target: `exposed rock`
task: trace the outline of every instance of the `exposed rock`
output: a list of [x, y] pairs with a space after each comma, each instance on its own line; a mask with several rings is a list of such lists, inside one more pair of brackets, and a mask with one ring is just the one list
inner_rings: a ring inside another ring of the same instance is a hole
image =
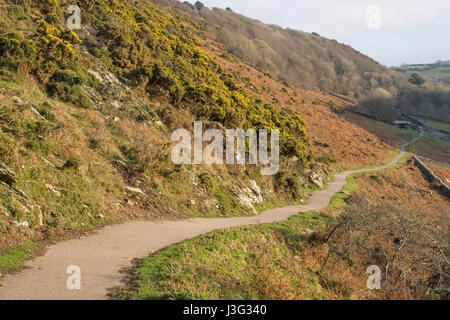
[[13, 184], [16, 182], [16, 174], [7, 167], [4, 163], [0, 161], [0, 181], [5, 183], [11, 186]]
[[116, 116], [113, 118], [114, 123], [115, 122], [121, 121], [120, 120], [120, 118]]
[[194, 200], [190, 200], [189, 203], [191, 206], [195, 206], [196, 205], [196, 201]]
[[99, 72], [91, 70], [89, 72], [99, 80], [99, 87], [98, 91], [88, 87], [82, 87], [91, 100], [100, 108], [106, 106], [112, 109], [116, 110], [125, 108], [130, 110], [134, 109], [137, 115], [145, 115], [151, 107], [141, 99], [132, 93], [132, 90], [119, 80], [120, 79], [101, 65], [99, 67], [100, 71]]
[[101, 76], [98, 72], [92, 70], [88, 70], [89, 73], [94, 76], [97, 80], [102, 81], [103, 81], [102, 77]]
[[323, 188], [323, 176], [316, 172], [313, 172], [309, 177], [310, 182], [317, 186], [321, 189]]
[[130, 187], [126, 187], [127, 191], [129, 191], [137, 194], [146, 195], [140, 188]]
[[85, 85], [82, 85], [81, 87], [83, 91], [87, 96], [90, 100], [93, 105], [95, 105], [97, 109], [101, 109], [102, 108], [104, 104], [102, 95], [96, 90], [95, 89]]
[[115, 85], [123, 87], [121, 88], [126, 88], [126, 87], [114, 74], [110, 72], [105, 69], [104, 68], [101, 72], [101, 77], [102, 81], [109, 85]]
[[46, 187], [53, 193], [58, 197], [62, 196], [61, 195], [60, 191], [58, 190], [53, 186], [49, 184], [46, 184]]
[[239, 202], [242, 206], [247, 208], [251, 211], [252, 211], [256, 216], [257, 212], [253, 205], [255, 204], [259, 204], [263, 202], [263, 198], [260, 189], [257, 185], [256, 182], [252, 183], [251, 181], [252, 189], [245, 187], [241, 189], [237, 188], [232, 188], [232, 190], [235, 194], [237, 197]]
[[19, 189], [14, 189], [14, 192], [18, 195], [24, 200], [26, 200], [30, 199], [28, 195], [26, 193]]
[[247, 208], [251, 211], [256, 215], [257, 213], [256, 209], [254, 208], [252, 199], [248, 197], [242, 193], [237, 195], [239, 203], [243, 206]]
[[16, 221], [13, 221], [12, 223], [19, 228], [29, 228], [29, 224], [28, 221], [25, 221], [20, 223]]
[[191, 181], [192, 185], [196, 186], [198, 185], [197, 180], [197, 176], [192, 171], [188, 170], [185, 172], [187, 172], [191, 179]]
[[54, 168], [55, 170], [56, 166], [54, 164], [44, 157], [41, 156], [41, 160], [45, 163], [52, 168]]
[[298, 178], [298, 180], [300, 184], [300, 185], [304, 186], [306, 183], [307, 182], [304, 177], [300, 175]]
[[20, 106], [22, 106], [26, 104], [26, 102], [20, 98], [16, 96], [12, 97], [12, 102], [17, 105]]
[[46, 120], [39, 112], [38, 110], [33, 107], [30, 107], [30, 111], [40, 119], [42, 120]]
[[263, 201], [263, 196], [260, 188], [254, 180], [250, 180], [251, 189], [255, 195], [256, 197], [256, 203], [262, 203]]
[[115, 100], [111, 102], [111, 106], [115, 109], [118, 110], [122, 109], [122, 107], [118, 101], [116, 100]]

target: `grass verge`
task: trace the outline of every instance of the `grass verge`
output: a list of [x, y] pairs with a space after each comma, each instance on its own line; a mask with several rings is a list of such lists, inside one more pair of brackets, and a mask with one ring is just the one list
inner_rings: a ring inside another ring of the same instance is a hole
[[137, 300], [172, 299], [317, 299], [327, 298], [326, 291], [320, 283], [318, 276], [313, 271], [302, 268], [292, 262], [301, 259], [303, 247], [302, 243], [309, 238], [309, 231], [323, 227], [333, 220], [327, 215], [315, 212], [308, 212], [284, 222], [250, 227], [240, 227], [213, 232], [165, 249], [140, 262], [139, 266], [134, 272], [134, 289], [118, 291], [115, 296], [119, 298]]
[[[336, 210], [338, 211], [346, 205], [345, 200], [348, 196], [348, 195], [357, 190], [358, 186], [356, 181], [358, 177], [368, 172], [361, 172], [352, 174], [347, 177], [347, 183], [340, 192], [337, 193], [332, 199], [328, 208], [332, 210]], [[396, 164], [389, 168], [394, 168], [404, 164], [410, 155], [409, 153], [405, 153], [399, 160], [397, 164]], [[393, 160], [398, 154], [393, 154], [389, 159], [388, 163], [392, 162]]]
[[32, 250], [37, 246], [34, 242], [28, 241], [20, 247], [13, 248], [8, 250], [0, 255], [0, 274], [4, 272], [14, 272], [19, 271], [24, 268], [24, 262], [30, 258]]

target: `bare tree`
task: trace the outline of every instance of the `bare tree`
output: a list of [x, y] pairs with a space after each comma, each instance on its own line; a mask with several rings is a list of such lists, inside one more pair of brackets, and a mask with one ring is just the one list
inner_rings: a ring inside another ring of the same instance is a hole
[[449, 299], [449, 256], [449, 232], [448, 224], [443, 226], [427, 220], [427, 213], [421, 208], [407, 208], [397, 205], [382, 203], [384, 204], [372, 205], [361, 196], [353, 196], [349, 201], [351, 204], [322, 238], [329, 245], [329, 252], [322, 265], [320, 272], [322, 273], [330, 263], [348, 256], [356, 257], [367, 265], [378, 265], [383, 271], [383, 294], [385, 298], [419, 299], [434, 298]]

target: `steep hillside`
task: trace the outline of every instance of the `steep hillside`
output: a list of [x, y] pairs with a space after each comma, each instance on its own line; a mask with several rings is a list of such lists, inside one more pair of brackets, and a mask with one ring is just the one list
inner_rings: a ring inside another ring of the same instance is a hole
[[268, 73], [282, 81], [293, 82], [300, 85], [306, 89], [319, 88], [325, 92], [342, 93], [355, 98], [359, 97], [368, 90], [380, 87], [388, 88], [397, 87], [406, 79], [397, 73], [389, 70], [368, 57], [348, 46], [325, 38], [318, 35], [290, 29], [284, 29], [275, 25], [268, 25], [256, 20], [253, 20], [232, 11], [215, 8], [209, 9], [205, 7], [201, 10], [193, 9], [187, 4], [177, 4], [178, 1], [166, 0], [155, 0], [157, 1], [175, 6], [194, 16], [199, 15], [199, 21], [205, 23], [204, 28], [226, 47], [227, 52], [240, 58], [248, 64]]
[[431, 82], [420, 88], [410, 83], [405, 76], [380, 64], [350, 47], [335, 40], [326, 39], [315, 33], [311, 34], [291, 29], [284, 29], [278, 26], [265, 24], [259, 21], [250, 19], [232, 11], [215, 8], [211, 9], [204, 7], [200, 11], [187, 2], [182, 3], [176, 0], [152, 0], [157, 3], [162, 3], [188, 15], [199, 23], [202, 29], [224, 45], [224, 50], [263, 72], [267, 73], [283, 82], [299, 85], [306, 89], [316, 88], [326, 93], [340, 93], [360, 101], [362, 110], [377, 119], [390, 122], [398, 117], [398, 110], [409, 111], [410, 113], [435, 116], [450, 120], [450, 88], [446, 86], [439, 86]]
[[[335, 170], [343, 167], [350, 168], [357, 166], [374, 164], [389, 157], [390, 146], [397, 146], [387, 139], [384, 143], [374, 134], [367, 131], [347, 120], [353, 113], [344, 111], [349, 102], [338, 97], [315, 91], [305, 90], [294, 85], [289, 86], [251, 67], [239, 60], [223, 55], [223, 51], [220, 45], [211, 38], [207, 38], [204, 42], [205, 49], [229, 72], [235, 74], [240, 83], [249, 90], [262, 96], [265, 101], [275, 102], [279, 108], [286, 108], [299, 113], [306, 122], [307, 134], [311, 141], [311, 149], [323, 159], [327, 159], [326, 166]], [[402, 137], [401, 131], [396, 134], [404, 141], [409, 140]]]
[[[0, 250], [18, 245], [28, 238], [36, 241], [68, 236], [83, 230], [129, 218], [175, 218], [192, 215], [209, 216], [252, 215], [258, 206], [279, 205], [302, 201], [312, 189], [321, 187], [333, 171], [384, 161], [392, 150], [369, 133], [347, 122], [339, 113], [343, 100], [317, 92], [289, 87], [237, 60], [229, 61], [220, 46], [212, 47], [194, 36], [202, 32], [198, 23], [149, 1], [111, 1], [95, 0], [80, 2], [83, 18], [82, 29], [73, 31], [66, 29], [66, 10], [71, 1], [12, 1], [0, 0], [0, 25], [0, 179]], [[281, 170], [276, 176], [262, 177], [257, 166], [176, 166], [170, 161], [171, 133], [178, 128], [192, 129], [193, 120], [203, 120], [206, 128], [279, 128], [281, 132]], [[241, 75], [235, 71], [242, 67]]]
[[[0, 275], [23, 268], [23, 262], [51, 242], [85, 234], [98, 227], [138, 218], [134, 225], [143, 226], [142, 219], [159, 220], [149, 225], [160, 227], [161, 221], [198, 217], [254, 216], [266, 208], [305, 203], [312, 191], [325, 188], [339, 171], [384, 164], [395, 156], [398, 145], [418, 132], [402, 131], [350, 111], [358, 108], [373, 118], [389, 120], [401, 111], [448, 119], [449, 91], [430, 82], [419, 86], [344, 45], [318, 36], [266, 25], [224, 10], [193, 10], [190, 5], [171, 0], [78, 0], [82, 16], [81, 29], [71, 30], [66, 26], [72, 0], [0, 0]], [[400, 167], [349, 179], [349, 187], [337, 195], [328, 209], [299, 216], [288, 222], [215, 232], [162, 251], [138, 268], [139, 284], [124, 294], [128, 298], [336, 298], [417, 298], [430, 293], [425, 284], [436, 290], [448, 287], [448, 280], [437, 277], [448, 274], [448, 199], [432, 188], [418, 169], [405, 159]], [[262, 176], [259, 165], [175, 165], [171, 159], [173, 130], [184, 128], [191, 133], [194, 121], [203, 122], [203, 129], [280, 129], [280, 169], [274, 176]], [[388, 291], [369, 293], [365, 287], [365, 265], [379, 262], [390, 270], [391, 279], [403, 279], [389, 284]], [[413, 146], [431, 152], [426, 139]], [[94, 245], [91, 256], [104, 248], [89, 236]], [[404, 269], [404, 265], [420, 266], [419, 274]], [[438, 145], [438, 154], [445, 157], [448, 145]], [[394, 252], [404, 247], [401, 239], [412, 236], [400, 255]], [[121, 266], [126, 255], [115, 255]], [[326, 201], [334, 194], [325, 189]], [[109, 245], [118, 239], [108, 235]], [[146, 254], [150, 241], [143, 240]], [[99, 278], [118, 278], [105, 276], [100, 269]], [[124, 236], [135, 244], [129, 232]], [[329, 231], [345, 225], [336, 233]]]

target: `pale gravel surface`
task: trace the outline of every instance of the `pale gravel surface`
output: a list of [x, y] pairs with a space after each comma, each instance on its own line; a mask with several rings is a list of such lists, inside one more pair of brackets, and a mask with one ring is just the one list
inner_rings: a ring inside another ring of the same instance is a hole
[[[349, 174], [373, 171], [385, 169], [396, 164], [406, 152], [401, 152], [390, 164], [378, 168], [366, 170], [347, 171], [336, 175], [334, 182], [330, 183], [325, 190], [314, 192], [308, 200], [308, 204], [291, 206], [265, 211], [258, 216], [250, 217], [215, 218], [193, 218], [188, 220], [159, 222], [134, 221], [119, 225], [107, 226], [91, 236], [63, 242], [50, 246], [45, 255], [28, 262], [29, 268], [16, 275], [7, 275], [0, 286], [0, 299], [39, 300], [49, 299], [64, 300], [86, 300], [107, 299], [108, 289], [123, 285], [122, 281], [124, 277], [120, 270], [131, 267], [133, 258], [143, 258], [170, 245], [178, 243], [215, 230], [237, 226], [250, 225], [283, 221], [299, 213], [317, 210], [327, 207], [334, 196], [346, 185]], [[66, 286], [67, 279], [70, 275], [66, 273], [67, 268], [72, 265], [80, 266], [82, 273], [82, 290], [68, 290]]]

